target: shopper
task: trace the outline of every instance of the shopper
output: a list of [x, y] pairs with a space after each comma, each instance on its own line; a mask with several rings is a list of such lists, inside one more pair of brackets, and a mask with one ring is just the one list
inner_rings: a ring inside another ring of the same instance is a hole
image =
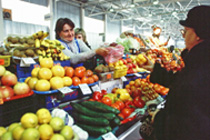
[[[180, 24], [184, 26], [183, 35], [185, 42], [186, 48], [183, 52], [182, 55], [185, 63], [185, 67], [181, 71], [174, 74], [170, 71], [168, 72], [157, 63], [155, 63], [153, 70], [150, 76], [150, 81], [154, 83], [158, 83], [170, 88], [166, 101], [165, 107], [159, 111], [157, 110], [153, 113], [152, 120], [153, 121], [155, 137], [159, 140], [210, 140], [210, 85], [209, 87], [210, 81], [210, 6], [196, 6], [188, 12], [186, 20], [180, 20]], [[148, 62], [147, 68], [152, 68], [153, 66], [151, 62]]]
[[61, 18], [57, 20], [56, 25], [55, 31], [56, 33], [56, 39], [58, 39], [65, 47], [66, 48], [62, 51], [67, 55], [70, 56], [70, 60], [72, 64], [78, 64], [85, 61], [90, 58], [97, 54], [102, 56], [105, 57], [110, 52], [105, 48], [99, 48], [95, 50], [90, 50], [85, 43], [81, 40], [79, 40], [75, 39], [74, 27], [76, 26], [74, 24], [70, 19], [66, 18]]
[[75, 38], [78, 39], [82, 40], [91, 50], [91, 47], [87, 41], [86, 34], [86, 32], [81, 28], [76, 28], [75, 31]]

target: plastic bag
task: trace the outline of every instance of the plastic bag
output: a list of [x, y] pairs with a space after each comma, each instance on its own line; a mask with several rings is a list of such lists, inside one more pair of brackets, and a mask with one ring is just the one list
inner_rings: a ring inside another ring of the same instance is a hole
[[115, 47], [107, 47], [106, 49], [110, 50], [109, 51], [109, 53], [105, 58], [106, 63], [112, 63], [117, 62], [121, 57], [122, 59], [122, 57], [124, 53], [124, 47], [122, 45], [118, 45]]

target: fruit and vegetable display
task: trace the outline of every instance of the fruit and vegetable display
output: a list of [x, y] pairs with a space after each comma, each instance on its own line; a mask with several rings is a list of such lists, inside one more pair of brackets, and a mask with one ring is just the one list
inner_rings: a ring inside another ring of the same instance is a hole
[[31, 90], [29, 86], [25, 83], [18, 82], [17, 77], [16, 75], [7, 70], [6, 70], [4, 66], [0, 65], [0, 78], [1, 82], [0, 89], [0, 99], [2, 98], [4, 100], [8, 100], [15, 96], [19, 96], [24, 94], [28, 94]]
[[20, 119], [20, 122], [15, 122], [11, 124], [6, 128], [4, 127], [0, 127], [0, 139], [3, 140], [53, 140], [79, 140], [79, 138], [78, 134], [73, 131], [72, 126], [66, 125], [63, 119], [59, 117], [52, 117], [52, 116], [49, 111], [45, 108], [40, 108], [40, 109], [35, 112], [37, 113], [30, 112], [24, 113]]
[[91, 70], [86, 70], [86, 68], [82, 66], [80, 67], [75, 68], [75, 69], [69, 66], [62, 67], [61, 65], [55, 64], [51, 58], [43, 58], [40, 62], [40, 67], [35, 67], [31, 72], [31, 76], [26, 78], [25, 81], [25, 83], [27, 83], [31, 89], [39, 91], [45, 91], [54, 90], [65, 87], [67, 86], [67, 87], [72, 85], [77, 86], [80, 84], [85, 83], [90, 84], [95, 82], [99, 80], [98, 76], [94, 74], [93, 73]]

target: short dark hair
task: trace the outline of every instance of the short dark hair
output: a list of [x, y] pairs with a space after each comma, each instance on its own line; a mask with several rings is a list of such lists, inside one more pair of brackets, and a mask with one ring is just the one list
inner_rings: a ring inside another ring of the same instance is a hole
[[63, 26], [66, 24], [67, 24], [73, 28], [76, 26], [74, 24], [70, 19], [66, 18], [59, 18], [56, 23], [55, 31], [56, 35], [56, 39], [60, 39], [59, 33], [63, 30]]

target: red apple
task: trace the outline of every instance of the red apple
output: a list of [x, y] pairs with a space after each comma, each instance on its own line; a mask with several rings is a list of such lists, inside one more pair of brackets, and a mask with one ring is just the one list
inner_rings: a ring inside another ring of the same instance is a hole
[[2, 86], [3, 85], [8, 86], [12, 86], [16, 84], [17, 82], [17, 76], [13, 74], [9, 74], [7, 75], [3, 75], [1, 79]]
[[2, 98], [8, 98], [14, 96], [14, 91], [11, 87], [7, 86], [4, 86], [0, 87], [0, 92], [2, 96]]
[[14, 93], [17, 95], [25, 94], [29, 93], [30, 89], [28, 85], [27, 84], [23, 82], [23, 83], [18, 82], [14, 87]]

